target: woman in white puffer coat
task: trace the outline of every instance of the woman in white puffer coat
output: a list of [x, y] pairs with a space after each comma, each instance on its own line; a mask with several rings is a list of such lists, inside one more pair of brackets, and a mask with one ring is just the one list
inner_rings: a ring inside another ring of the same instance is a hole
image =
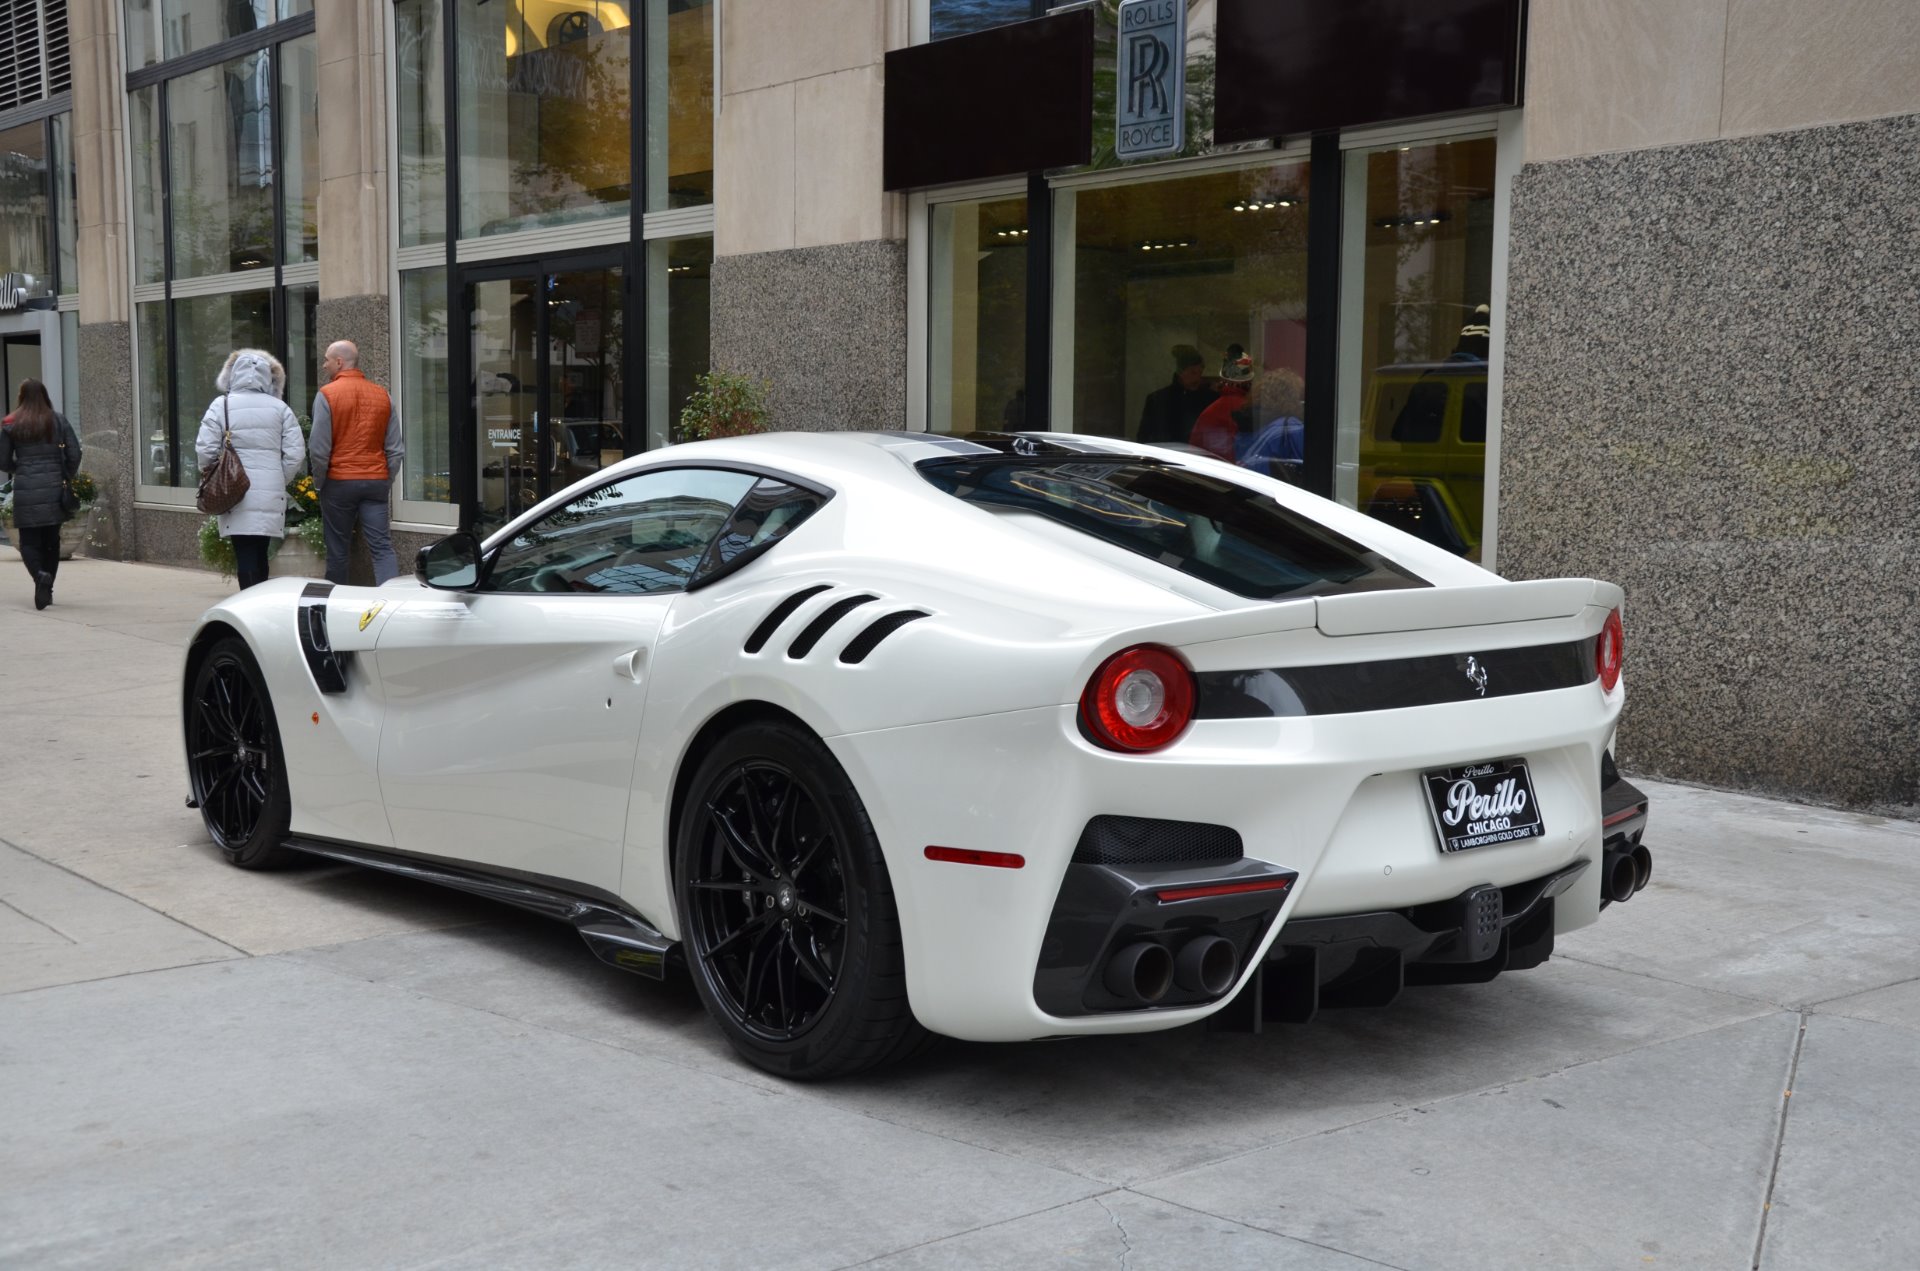
[[305, 458], [306, 446], [295, 414], [283, 399], [286, 377], [282, 364], [267, 351], [242, 348], [230, 354], [215, 383], [222, 395], [214, 399], [203, 416], [196, 442], [197, 457], [203, 472], [218, 460], [224, 432], [230, 430], [231, 442], [245, 469], [250, 483], [247, 493], [235, 507], [217, 517], [219, 533], [233, 544], [240, 587], [244, 589], [267, 579], [270, 540], [284, 537], [287, 506], [286, 486], [296, 476]]

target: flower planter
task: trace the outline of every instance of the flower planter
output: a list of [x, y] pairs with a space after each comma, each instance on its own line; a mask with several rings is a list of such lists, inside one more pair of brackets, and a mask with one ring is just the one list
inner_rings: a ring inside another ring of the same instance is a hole
[[84, 554], [91, 537], [92, 519], [90, 507], [86, 507], [61, 525], [59, 539], [59, 560], [72, 560], [76, 554]]
[[324, 553], [317, 552], [295, 533], [290, 533], [279, 541], [279, 546], [270, 560], [269, 577], [324, 577], [325, 571]]

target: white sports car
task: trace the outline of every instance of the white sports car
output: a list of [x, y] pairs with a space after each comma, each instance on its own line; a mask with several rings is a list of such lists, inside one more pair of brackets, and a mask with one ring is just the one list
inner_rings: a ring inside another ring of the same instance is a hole
[[1385, 1004], [1405, 985], [1474, 982], [1545, 961], [1556, 938], [1646, 885], [1645, 800], [1614, 771], [1608, 748], [1623, 701], [1619, 588], [1583, 578], [1512, 583], [1333, 502], [1211, 459], [1090, 436], [772, 434], [679, 446], [626, 460], [540, 504], [483, 541], [458, 533], [422, 551], [416, 577], [373, 588], [279, 579], [242, 592], [205, 614], [184, 660], [183, 713], [192, 800], [232, 863], [254, 869], [308, 854], [426, 878], [568, 920], [612, 964], [658, 977], [683, 964], [725, 1035], [752, 1064], [798, 1079], [850, 1073], [910, 1052], [935, 1033], [982, 1041], [1307, 1019], [1321, 1006]]

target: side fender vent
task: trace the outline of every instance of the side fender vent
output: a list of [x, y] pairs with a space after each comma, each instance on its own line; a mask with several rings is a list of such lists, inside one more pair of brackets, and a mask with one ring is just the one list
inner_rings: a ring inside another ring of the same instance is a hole
[[884, 640], [902, 627], [921, 618], [932, 616], [925, 610], [903, 610], [888, 614], [874, 621], [849, 643], [840, 655], [839, 661], [844, 664], [859, 664]]
[[758, 654], [780, 626], [802, 605], [808, 600], [831, 589], [830, 584], [820, 584], [802, 590], [786, 598], [769, 613], [755, 629], [744, 646], [744, 652], [748, 654]]
[[804, 658], [821, 638], [843, 617], [854, 609], [877, 600], [877, 596], [865, 592], [835, 602], [822, 611], [801, 633], [788, 649], [788, 656], [795, 659]]
[[1074, 863], [1119, 866], [1174, 864], [1216, 864], [1241, 860], [1244, 854], [1242, 839], [1233, 828], [1214, 824], [1114, 815], [1094, 816], [1086, 825], [1072, 856]]

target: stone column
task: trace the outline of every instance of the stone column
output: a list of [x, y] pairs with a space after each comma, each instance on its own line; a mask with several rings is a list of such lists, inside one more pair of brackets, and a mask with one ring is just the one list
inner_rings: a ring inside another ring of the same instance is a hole
[[77, 257], [79, 272], [79, 416], [86, 467], [99, 483], [93, 553], [129, 559], [137, 549], [133, 508], [140, 443], [133, 391], [127, 199], [125, 185], [125, 99], [119, 0], [75, 0], [69, 9], [74, 141], [77, 194]]
[[725, 0], [721, 21], [715, 187], [716, 237], [711, 281], [713, 366], [771, 379], [775, 425], [786, 429], [895, 428], [904, 426], [906, 367], [906, 260], [904, 198], [882, 190], [882, 97], [885, 51], [908, 42], [906, 0], [821, 0], [802, 6], [787, 0]]
[[385, 66], [389, 36], [389, 7], [380, 0], [332, 0], [314, 7], [319, 68], [318, 111], [321, 184], [317, 211], [320, 273], [317, 336], [321, 350], [334, 339], [352, 339], [360, 348], [362, 370], [377, 383], [391, 384], [390, 283], [388, 231], [388, 119]]

